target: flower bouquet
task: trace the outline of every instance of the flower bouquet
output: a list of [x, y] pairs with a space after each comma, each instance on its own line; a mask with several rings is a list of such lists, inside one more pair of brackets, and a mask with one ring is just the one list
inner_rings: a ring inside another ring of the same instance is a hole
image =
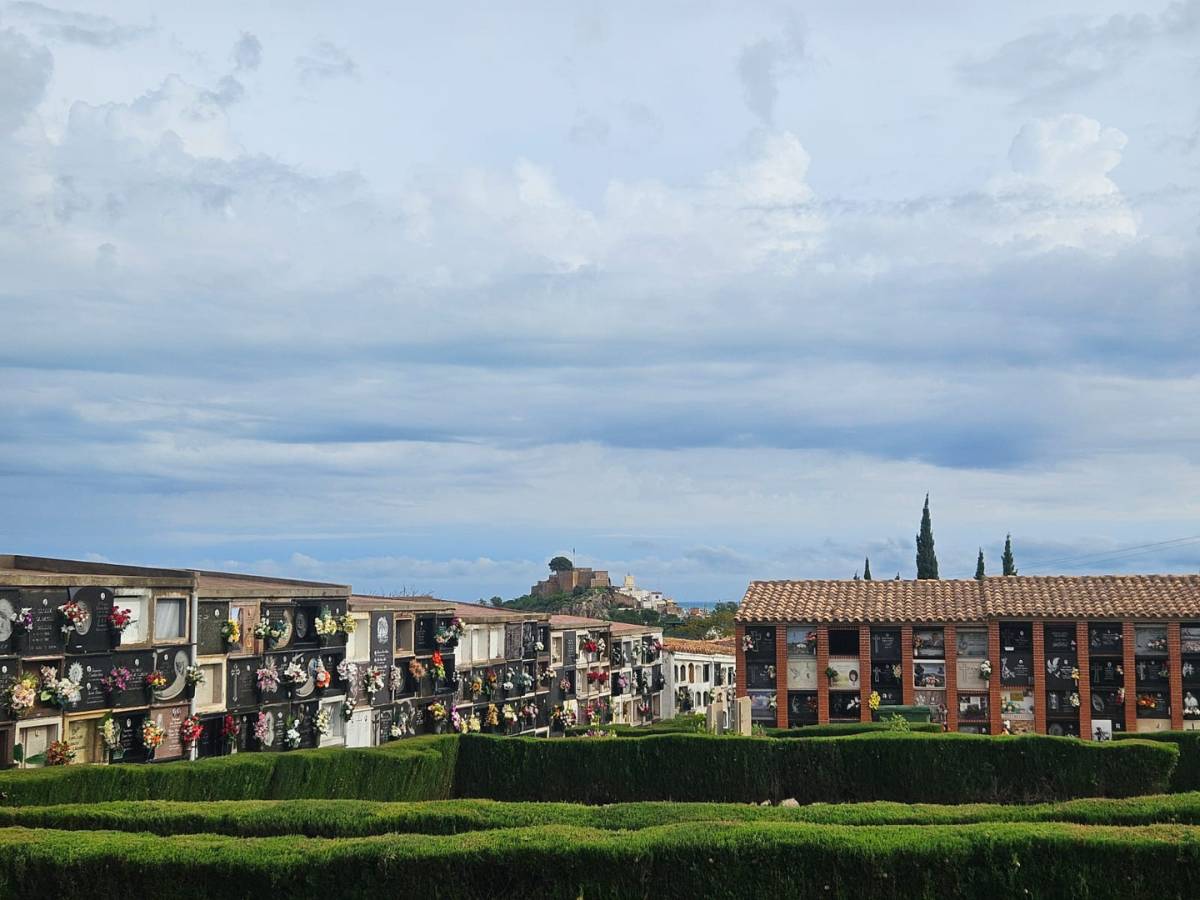
[[349, 636], [353, 634], [357, 627], [357, 623], [353, 616], [348, 613], [338, 617], [338, 624], [343, 633]]
[[323, 661], [318, 660], [316, 669], [313, 675], [314, 683], [316, 690], [323, 691], [330, 686], [332, 680], [331, 675], [325, 666]]
[[305, 668], [298, 660], [294, 659], [285, 666], [281, 676], [281, 681], [290, 696], [301, 686], [307, 681], [308, 676]]
[[39, 681], [37, 675], [32, 672], [25, 672], [18, 678], [6, 684], [4, 691], [4, 701], [14, 718], [19, 718], [32, 710], [36, 703], [38, 697]]
[[119, 646], [124, 632], [135, 620], [130, 609], [126, 608], [122, 609], [114, 606], [109, 613], [110, 635], [110, 640], [113, 647]]
[[121, 742], [123, 732], [119, 721], [110, 715], [103, 720], [100, 729], [100, 735], [105, 748], [111, 759], [116, 758], [118, 753], [123, 754]]
[[331, 716], [327, 707], [322, 707], [315, 716], [314, 721], [314, 727], [318, 735], [322, 737], [329, 735], [332, 729]]
[[231, 647], [240, 643], [241, 637], [241, 626], [239, 620], [234, 618], [228, 618], [222, 623], [221, 630], [221, 635], [227, 647]]
[[878, 711], [881, 705], [881, 695], [876, 691], [872, 691], [868, 698], [868, 704], [871, 711], [876, 712]]
[[206, 679], [204, 672], [198, 665], [192, 664], [186, 667], [184, 671], [185, 689], [185, 696], [190, 699], [194, 698], [196, 687], [201, 684], [205, 683]]
[[408, 662], [408, 671], [417, 682], [425, 676], [427, 670], [424, 664], [419, 660], [414, 658]]
[[181, 741], [185, 747], [189, 747], [199, 740], [203, 732], [203, 726], [200, 721], [198, 716], [193, 714], [185, 718], [180, 725], [180, 737]]
[[439, 650], [435, 650], [432, 655], [431, 659], [430, 668], [434, 683], [437, 684], [444, 681], [446, 677], [446, 673], [443, 656]]
[[147, 719], [143, 724], [141, 732], [141, 736], [142, 744], [146, 751], [147, 759], [153, 758], [157, 749], [163, 742], [165, 738], [165, 731], [162, 727], [151, 720]]
[[255, 675], [257, 687], [261, 698], [276, 692], [280, 685], [280, 675], [275, 663], [272, 661], [265, 666], [257, 669]]
[[445, 705], [439, 702], [434, 702], [428, 708], [428, 713], [430, 718], [433, 723], [434, 733], [441, 733], [448, 714]]
[[26, 634], [31, 630], [33, 622], [32, 608], [22, 608], [10, 614], [9, 619], [12, 626], [13, 632], [18, 635]]
[[322, 609], [321, 615], [316, 618], [314, 622], [314, 628], [321, 643], [324, 645], [328, 644], [339, 632], [339, 623], [328, 607]]
[[255, 625], [254, 632], [255, 637], [267, 641], [272, 647], [278, 644], [282, 639], [286, 633], [286, 626], [281, 622], [274, 622], [269, 618], [263, 618]]
[[572, 687], [570, 680], [565, 677], [560, 679], [558, 686], [561, 693], [565, 694], [570, 692]]
[[300, 720], [297, 716], [292, 716], [287, 719], [287, 727], [284, 736], [284, 744], [287, 749], [297, 749], [300, 747], [302, 738], [299, 730], [300, 724]]
[[989, 660], [984, 659], [979, 665], [979, 677], [985, 681], [990, 680], [992, 673], [992, 666]]
[[385, 678], [382, 668], [372, 665], [366, 668], [363, 677], [363, 687], [369, 699], [373, 698], [376, 693], [384, 688]]
[[225, 744], [231, 751], [235, 750], [241, 730], [241, 726], [238, 720], [232, 714], [226, 714], [222, 720], [220, 736]]
[[404, 692], [406, 682], [404, 670], [397, 666], [392, 666], [389, 671], [389, 687], [394, 695], [400, 694]]
[[46, 666], [41, 668], [41, 685], [40, 698], [43, 703], [55, 706], [64, 710], [70, 705], [80, 701], [82, 694], [81, 685], [67, 677], [59, 678], [57, 668]]
[[113, 694], [126, 691], [133, 676], [131, 671], [127, 667], [121, 666], [112, 668], [107, 674], [101, 677], [101, 683], [111, 700]]
[[270, 737], [270, 716], [265, 712], [260, 711], [256, 717], [253, 729], [253, 735], [261, 747], [267, 747]]
[[341, 706], [341, 717], [344, 722], [350, 722], [353, 718], [355, 709], [353, 703], [346, 701]]
[[55, 740], [50, 744], [45, 753], [45, 765], [55, 767], [68, 765], [75, 760], [76, 754], [74, 750], [68, 742], [61, 740]]
[[167, 687], [168, 681], [166, 674], [159, 670], [153, 670], [147, 676], [145, 681], [146, 689], [152, 694]]

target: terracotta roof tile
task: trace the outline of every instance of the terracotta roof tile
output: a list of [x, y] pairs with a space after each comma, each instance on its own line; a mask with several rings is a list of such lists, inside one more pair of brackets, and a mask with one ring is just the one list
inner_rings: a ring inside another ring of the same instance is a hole
[[976, 580], [849, 581], [845, 580], [755, 581], [748, 587], [736, 617], [741, 622], [859, 623], [864, 622], [977, 622], [992, 618], [1036, 617], [1055, 618], [1200, 618], [1200, 575], [1115, 575], [1111, 576], [1002, 576]]
[[734, 641], [729, 638], [713, 641], [694, 640], [668, 637], [663, 640], [664, 649], [669, 651], [708, 655], [719, 655], [734, 656]]

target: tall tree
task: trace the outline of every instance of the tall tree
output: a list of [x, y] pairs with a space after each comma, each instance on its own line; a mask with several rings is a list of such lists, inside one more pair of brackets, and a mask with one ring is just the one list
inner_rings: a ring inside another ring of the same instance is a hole
[[939, 579], [938, 565], [934, 547], [934, 540], [932, 529], [928, 493], [925, 499], [919, 534], [916, 539], [916, 563], [918, 579]]
[[985, 562], [983, 553], [981, 547], [979, 550], [975, 574], [975, 579], [982, 581], [985, 577]]
[[549, 568], [556, 573], [573, 570], [573, 564], [571, 560], [563, 556], [556, 556], [549, 561]]
[[870, 568], [869, 557], [865, 557], [865, 561], [863, 575], [862, 577], [864, 581], [872, 581], [871, 569]]
[[1011, 534], [1007, 534], [1002, 559], [1003, 575], [1008, 576], [1014, 576], [1018, 574], [1012, 551]]

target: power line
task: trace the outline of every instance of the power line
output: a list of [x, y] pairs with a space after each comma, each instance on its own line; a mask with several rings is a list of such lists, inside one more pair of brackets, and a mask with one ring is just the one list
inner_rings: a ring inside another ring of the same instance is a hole
[[1195, 542], [1200, 542], [1200, 535], [1196, 536], [1179, 538], [1146, 544], [1091, 553], [1048, 560], [1025, 567], [1025, 571], [1041, 569], [1062, 565], [1088, 561], [1099, 562], [1112, 558], [1118, 558], [1135, 555], [1155, 549], [1175, 545], [1182, 545]]

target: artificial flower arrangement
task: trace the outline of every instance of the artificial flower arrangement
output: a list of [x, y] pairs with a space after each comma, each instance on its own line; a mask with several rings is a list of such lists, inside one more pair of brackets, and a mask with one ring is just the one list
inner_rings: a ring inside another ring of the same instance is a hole
[[377, 666], [371, 665], [366, 668], [363, 677], [363, 686], [366, 693], [370, 698], [384, 687], [385, 681], [385, 677], [381, 668]]
[[353, 695], [356, 691], [360, 681], [359, 670], [357, 664], [343, 658], [337, 665], [336, 670], [339, 678], [346, 687], [348, 694]]
[[444, 681], [446, 677], [446, 672], [443, 658], [440, 650], [435, 650], [432, 655], [431, 659], [430, 668], [434, 681], [439, 682]]
[[222, 623], [221, 630], [221, 635], [226, 644], [231, 646], [239, 643], [241, 638], [241, 626], [239, 620], [234, 618], [228, 618]]
[[61, 628], [62, 632], [68, 635], [74, 631], [87, 620], [89, 614], [85, 607], [74, 600], [70, 600], [56, 608], [63, 620]]
[[459, 617], [453, 617], [448, 626], [440, 626], [436, 629], [434, 637], [435, 642], [440, 645], [445, 645], [455, 643], [465, 634], [465, 625]]
[[514, 670], [510, 667], [505, 669], [505, 679], [501, 686], [505, 692], [510, 692], [514, 690]]
[[640, 703], [637, 708], [637, 712], [644, 717], [649, 717], [652, 711], [649, 703]]
[[478, 676], [476, 676], [471, 679], [469, 689], [473, 698], [477, 698], [482, 694], [483, 688], [483, 679]]
[[[891, 669], [893, 677], [899, 680], [902, 676], [902, 666], [899, 664], [894, 664]], [[990, 670], [990, 663], [989, 668]]]
[[255, 637], [261, 639], [270, 641], [274, 643], [282, 639], [286, 632], [286, 627], [282, 622], [278, 623], [274, 623], [270, 618], [263, 618], [255, 625], [254, 632]]
[[14, 631], [18, 634], [23, 634], [28, 632], [32, 627], [33, 621], [32, 608], [22, 608], [10, 614], [9, 619]]
[[1117, 689], [1115, 696], [1115, 701], [1116, 705], [1124, 706], [1125, 700], [1125, 690], [1123, 686]]
[[1077, 667], [1072, 669], [1071, 678], [1074, 682], [1078, 683], [1080, 679], [1080, 671]]
[[487, 670], [485, 681], [485, 696], [491, 698], [496, 690], [498, 681], [498, 674], [493, 670]]
[[257, 715], [253, 728], [253, 736], [259, 742], [260, 746], [266, 746], [268, 741], [269, 736], [270, 716], [265, 712], [260, 711]]
[[307, 672], [304, 666], [297, 660], [294, 659], [285, 666], [281, 676], [281, 681], [288, 687], [294, 688], [304, 684], [307, 680]]
[[1081, 700], [1080, 696], [1077, 692], [1073, 692], [1069, 695], [1069, 699], [1070, 705], [1074, 708], [1078, 708], [1081, 704]]
[[445, 721], [447, 715], [447, 711], [446, 706], [439, 702], [434, 702], [428, 708], [428, 712], [431, 718], [435, 722]]
[[456, 733], [467, 733], [469, 729], [469, 718], [460, 715], [456, 709], [451, 711], [450, 716], [451, 729]]
[[743, 634], [742, 646], [743, 652], [749, 653], [755, 651], [755, 641], [753, 637], [750, 633]]
[[653, 638], [651, 641], [651, 646], [656, 653], [661, 652], [663, 648], [663, 644], [661, 640], [657, 638]]
[[150, 690], [155, 691], [161, 690], [167, 686], [168, 682], [167, 676], [161, 670], [154, 670], [147, 675], [145, 684]]
[[481, 731], [482, 723], [478, 714], [472, 713], [467, 722], [467, 730], [471, 733], [477, 733]]
[[40, 694], [41, 702], [64, 709], [69, 705], [80, 701], [82, 694], [81, 685], [67, 677], [59, 678], [57, 668], [46, 666], [41, 668], [41, 676], [42, 688]]
[[350, 613], [347, 612], [338, 618], [338, 623], [343, 633], [348, 636], [353, 634], [357, 627], [357, 622]]
[[576, 721], [575, 712], [555, 705], [551, 713], [551, 721], [557, 730], [563, 730], [574, 725]]
[[45, 762], [46, 766], [65, 766], [74, 761], [76, 755], [74, 750], [68, 742], [61, 740], [56, 740], [50, 744], [45, 753]]
[[231, 714], [226, 714], [222, 720], [221, 730], [220, 734], [225, 743], [231, 747], [235, 746], [241, 731], [241, 726], [237, 719]]
[[499, 723], [499, 715], [498, 710], [495, 704], [489, 704], [486, 711], [486, 717], [485, 722], [488, 727], [497, 727]]
[[284, 736], [284, 740], [285, 746], [289, 749], [296, 749], [300, 747], [301, 741], [301, 735], [299, 730], [300, 720], [297, 716], [292, 716], [287, 719], [287, 727]]
[[121, 666], [112, 668], [106, 675], [102, 676], [101, 681], [103, 687], [110, 694], [127, 690], [130, 682], [133, 676], [131, 671], [127, 667]]
[[825, 671], [826, 676], [830, 685], [836, 684], [838, 682], [839, 676], [838, 670], [831, 666], [828, 666]]
[[127, 608], [123, 609], [114, 606], [109, 615], [109, 621], [111, 629], [118, 634], [123, 633], [135, 620], [132, 616], [132, 610]]
[[403, 669], [397, 666], [392, 666], [389, 671], [389, 686], [393, 694], [403, 693], [405, 686], [405, 677]]
[[318, 637], [331, 637], [336, 636], [339, 630], [339, 625], [337, 620], [333, 615], [329, 608], [326, 607], [322, 609], [321, 615], [316, 618], [314, 622], [314, 628]]
[[516, 722], [518, 718], [517, 712], [511, 704], [504, 704], [502, 711], [503, 717], [506, 723], [511, 724]]
[[100, 729], [100, 735], [106, 749], [110, 751], [120, 750], [122, 734], [122, 729], [119, 721], [110, 715], [105, 718], [102, 723]]
[[318, 660], [316, 669], [314, 673], [314, 681], [315, 687], [319, 690], [323, 690], [329, 687], [332, 680], [331, 675], [325, 666], [323, 661]]
[[861, 709], [861, 701], [859, 695], [853, 695], [848, 699], [845, 709], [848, 711], [856, 711]]
[[351, 721], [354, 715], [354, 705], [350, 702], [346, 702], [341, 705], [341, 717], [344, 722], [348, 722]]
[[274, 662], [273, 660], [267, 665], [256, 670], [256, 683], [259, 691], [263, 694], [269, 694], [277, 691], [280, 684], [280, 679], [279, 672]]
[[536, 705], [532, 703], [528, 703], [521, 709], [521, 715], [531, 724], [535, 722], [538, 714], [538, 709]]
[[1155, 637], [1148, 640], [1146, 646], [1146, 650], [1149, 652], [1167, 652], [1167, 641], [1166, 637]]
[[583, 644], [582, 647], [583, 651], [587, 653], [599, 653], [599, 645], [595, 639], [589, 637]]
[[192, 664], [186, 667], [184, 673], [185, 684], [190, 687], [194, 687], [201, 684], [205, 683], [206, 677], [202, 669], [197, 665]]
[[979, 677], [985, 681], [990, 679], [992, 672], [992, 667], [989, 660], [985, 659], [979, 665]]
[[554, 673], [550, 667], [544, 664], [540, 669], [539, 674], [539, 683], [543, 685], [547, 685], [552, 681]]
[[603, 680], [605, 676], [603, 672], [596, 670], [591, 670], [587, 672], [586, 678], [588, 683], [591, 684], [599, 682]]
[[326, 736], [330, 734], [332, 729], [331, 718], [329, 711], [327, 707], [322, 707], [315, 716], [314, 721], [314, 726], [317, 733], [321, 736]]
[[165, 731], [162, 727], [151, 720], [147, 719], [143, 724], [141, 734], [142, 745], [151, 753], [159, 747], [163, 742], [165, 738]]
[[614, 684], [619, 690], [624, 691], [628, 686], [628, 680], [624, 674], [619, 674], [615, 676]]
[[1137, 707], [1140, 709], [1155, 709], [1157, 705], [1157, 698], [1152, 694], [1143, 694], [1138, 696], [1137, 701]]
[[772, 711], [777, 709], [777, 694], [772, 694], [769, 700], [769, 706]]
[[766, 665], [766, 673], [770, 679], [774, 680], [776, 676], [776, 667], [773, 665]]
[[17, 679], [7, 685], [5, 691], [5, 704], [11, 711], [14, 717], [18, 718], [33, 709], [38, 695], [39, 681], [37, 675], [32, 672], [25, 672]]
[[606, 641], [602, 637], [596, 641], [596, 652], [601, 655], [605, 653], [607, 649]]
[[415, 680], [420, 680], [426, 673], [426, 666], [419, 660], [415, 658], [409, 661], [408, 668], [409, 672]]
[[399, 739], [403, 737], [403, 730], [399, 724], [395, 722], [393, 722], [390, 727], [389, 732], [390, 739]]
[[187, 747], [198, 741], [203, 732], [203, 726], [200, 721], [198, 716], [193, 714], [185, 718], [180, 725], [180, 739], [184, 746]]
[[539, 652], [543, 652], [545, 648], [543, 642], [539, 640], [535, 642], [534, 647], [535, 647], [535, 651]]
[[565, 693], [570, 692], [571, 688], [571, 682], [565, 677], [559, 680], [559, 685], [560, 692]]
[[872, 691], [868, 698], [868, 702], [869, 708], [873, 711], [878, 711], [881, 705], [881, 695], [876, 691]]

